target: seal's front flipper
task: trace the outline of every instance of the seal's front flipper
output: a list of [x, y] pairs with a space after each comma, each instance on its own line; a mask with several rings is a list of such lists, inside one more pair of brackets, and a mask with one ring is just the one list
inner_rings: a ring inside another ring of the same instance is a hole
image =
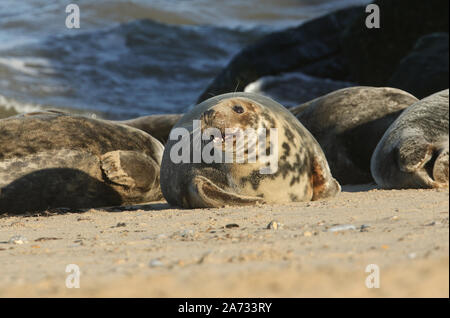
[[101, 168], [106, 180], [115, 185], [124, 188], [124, 191], [119, 191], [132, 198], [138, 196], [142, 196], [144, 201], [156, 200], [161, 198], [161, 193], [159, 185], [159, 176], [160, 166], [150, 157], [142, 153], [133, 151], [127, 151], [117, 150], [105, 154], [101, 156]]
[[399, 145], [396, 149], [397, 164], [400, 170], [407, 173], [413, 173], [420, 169], [424, 167], [428, 161], [432, 158], [433, 154], [433, 148], [431, 144], [427, 144], [425, 140], [407, 139]]
[[434, 163], [433, 170], [432, 172], [434, 181], [438, 184], [438, 187], [442, 186], [444, 187], [449, 185], [449, 149], [447, 148], [442, 150], [441, 151], [436, 159]]
[[447, 187], [449, 179], [449, 154], [448, 145], [435, 144], [433, 145], [420, 138], [408, 139], [396, 148], [396, 160], [400, 171], [411, 174], [414, 178], [414, 187], [425, 187], [434, 188]]
[[223, 190], [206, 178], [201, 176], [196, 176], [188, 187], [190, 208], [206, 208], [223, 207], [229, 205], [252, 205], [264, 203], [263, 199], [258, 197], [244, 196], [229, 192]]
[[316, 200], [331, 197], [333, 197], [341, 191], [341, 187], [339, 183], [333, 178], [328, 165], [324, 156], [314, 156], [312, 163], [312, 176], [313, 196], [311, 200]]

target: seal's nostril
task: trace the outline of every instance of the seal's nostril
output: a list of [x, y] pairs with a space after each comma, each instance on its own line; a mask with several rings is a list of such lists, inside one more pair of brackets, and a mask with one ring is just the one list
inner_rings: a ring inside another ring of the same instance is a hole
[[242, 106], [236, 105], [232, 107], [233, 111], [240, 114], [244, 112], [244, 110]]

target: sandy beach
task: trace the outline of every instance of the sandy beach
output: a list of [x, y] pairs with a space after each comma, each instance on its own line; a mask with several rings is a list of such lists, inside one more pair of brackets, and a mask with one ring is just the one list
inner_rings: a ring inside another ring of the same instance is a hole
[[[257, 207], [232, 207], [219, 209], [187, 210], [175, 209], [162, 202], [130, 207], [97, 209], [82, 211], [51, 211], [45, 215], [5, 216], [0, 217], [0, 297], [11, 297], [241, 297], [449, 297], [449, 190], [379, 190], [370, 185], [345, 187], [339, 196], [330, 200]], [[80, 270], [80, 288], [66, 288], [67, 264], [76, 264]], [[366, 267], [370, 264], [379, 266], [380, 288], [366, 288]], [[275, 219], [277, 228], [267, 229], [267, 225]]]
[[[0, 13], [0, 297], [200, 297], [449, 297], [449, 200], [448, 173], [449, 1], [325, 0], [241, 0], [215, 1], [81, 0], [70, 4], [61, 0], [1, 0]], [[312, 197], [326, 200], [269, 205], [241, 206], [258, 200], [277, 203], [306, 200]], [[236, 138], [236, 160], [230, 163], [229, 140]], [[167, 203], [188, 207], [221, 207], [224, 202], [237, 206], [203, 209], [183, 209]], [[258, 163], [251, 163], [256, 146], [255, 131], [258, 135]], [[145, 202], [165, 197], [167, 201]]]

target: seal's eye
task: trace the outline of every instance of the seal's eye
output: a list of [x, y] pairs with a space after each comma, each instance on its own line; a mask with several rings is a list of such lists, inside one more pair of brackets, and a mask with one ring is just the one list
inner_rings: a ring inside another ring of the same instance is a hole
[[244, 110], [242, 106], [236, 105], [232, 107], [233, 111], [240, 114], [244, 112]]

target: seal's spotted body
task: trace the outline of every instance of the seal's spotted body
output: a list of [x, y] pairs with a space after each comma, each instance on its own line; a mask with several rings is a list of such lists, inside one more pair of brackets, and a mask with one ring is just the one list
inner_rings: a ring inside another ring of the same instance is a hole
[[[174, 128], [186, 128], [191, 134], [191, 145], [193, 138], [193, 120], [201, 120], [203, 132], [209, 128], [218, 128], [224, 136], [227, 128], [240, 130], [266, 128], [267, 144], [270, 139], [270, 128], [277, 128], [278, 169], [273, 174], [262, 174], [260, 169], [269, 164], [258, 161], [248, 162], [248, 150], [245, 154], [245, 163], [204, 163], [174, 163], [170, 157], [171, 149], [179, 140], [168, 140], [164, 154], [161, 169], [161, 186], [163, 194], [169, 203], [187, 208], [210, 207], [218, 207], [228, 205], [240, 205], [262, 203], [281, 203], [314, 200], [333, 196], [340, 191], [340, 186], [331, 175], [324, 155], [319, 145], [309, 132], [302, 126], [298, 120], [283, 107], [267, 97], [249, 93], [231, 93], [214, 97], [198, 105], [181, 119]], [[226, 150], [222, 144], [222, 151]]]
[[448, 89], [432, 95], [415, 103], [405, 110], [389, 128], [385, 133], [376, 148], [371, 160], [371, 172], [378, 185], [384, 188], [435, 188], [448, 187], [449, 182], [449, 91]]
[[105, 121], [55, 112], [43, 112], [23, 115], [0, 120], [0, 212], [17, 213], [29, 211], [37, 211], [57, 207], [81, 208], [145, 202], [162, 198], [159, 183], [159, 170], [163, 149], [162, 144], [149, 135], [137, 129]]

